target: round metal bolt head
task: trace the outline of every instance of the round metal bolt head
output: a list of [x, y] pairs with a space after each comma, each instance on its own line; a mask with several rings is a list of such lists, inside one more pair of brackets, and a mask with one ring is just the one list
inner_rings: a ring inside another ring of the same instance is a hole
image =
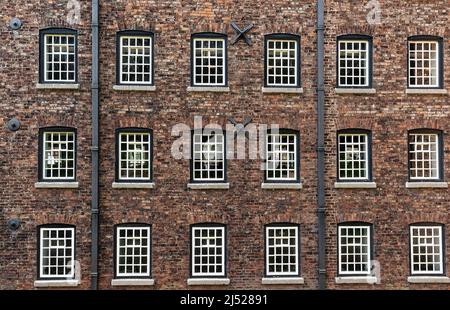
[[21, 125], [19, 120], [15, 118], [14, 118], [10, 120], [7, 125], [9, 130], [12, 131], [16, 131], [20, 129], [20, 125]]

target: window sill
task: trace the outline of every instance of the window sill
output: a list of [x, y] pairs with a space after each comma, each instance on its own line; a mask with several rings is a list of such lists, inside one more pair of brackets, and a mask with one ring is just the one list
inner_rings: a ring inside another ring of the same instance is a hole
[[188, 186], [188, 189], [196, 190], [209, 189], [228, 189], [230, 188], [230, 184], [228, 183], [188, 183], [187, 188]]
[[298, 190], [303, 188], [303, 184], [301, 183], [262, 183], [261, 186], [262, 189], [293, 189]]
[[448, 95], [448, 91], [445, 89], [431, 89], [427, 88], [429, 89], [406, 89], [406, 94], [427, 95]]
[[111, 286], [153, 286], [154, 284], [154, 279], [112, 279], [111, 284]]
[[63, 189], [68, 188], [66, 189], [75, 188], [79, 188], [79, 182], [39, 182], [35, 183], [35, 188], [46, 189], [44, 188], [51, 189]]
[[191, 278], [187, 280], [187, 284], [190, 286], [207, 285], [229, 285], [230, 281], [230, 279], [226, 278]]
[[431, 283], [429, 284], [436, 283], [450, 283], [450, 278], [445, 276], [411, 276], [407, 278], [408, 283]]
[[354, 277], [351, 276], [347, 277], [336, 277], [335, 279], [335, 283], [338, 284], [377, 284], [378, 279], [376, 278], [378, 277], [368, 276], [356, 276]]
[[188, 92], [230, 92], [230, 88], [225, 86], [189, 86], [187, 89]]
[[447, 182], [443, 182], [435, 181], [437, 182], [430, 181], [432, 182], [406, 182], [406, 188], [448, 188], [448, 184]]
[[61, 287], [76, 287], [80, 284], [80, 280], [38, 280], [34, 281], [34, 287], [39, 288]]
[[37, 83], [36, 86], [37, 89], [46, 90], [44, 89], [52, 90], [56, 89], [65, 90], [76, 90], [80, 88], [80, 84], [66, 84], [60, 83], [62, 84], [52, 83]]
[[303, 88], [299, 87], [262, 87], [262, 93], [273, 94], [277, 93], [292, 94], [302, 94], [303, 92]]
[[377, 188], [377, 184], [374, 182], [335, 182], [334, 187], [337, 189], [372, 189]]
[[156, 91], [156, 86], [152, 86], [136, 85], [114, 85], [113, 88], [114, 90], [119, 91], [137, 91], [152, 92]]
[[335, 88], [336, 95], [337, 94], [376, 94], [376, 89], [372, 88]]
[[264, 285], [303, 285], [304, 283], [304, 278], [300, 277], [295, 277], [297, 278], [291, 277], [293, 278], [281, 277], [278, 278], [276, 277], [272, 278], [262, 278], [262, 282], [260, 282]]
[[155, 183], [151, 182], [152, 183], [125, 183], [116, 182], [112, 183], [112, 188], [115, 189], [154, 189], [155, 187]]

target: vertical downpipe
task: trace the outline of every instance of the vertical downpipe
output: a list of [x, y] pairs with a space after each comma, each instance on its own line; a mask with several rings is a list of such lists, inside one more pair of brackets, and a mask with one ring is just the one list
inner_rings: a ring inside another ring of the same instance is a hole
[[91, 290], [97, 290], [98, 284], [98, 261], [99, 207], [99, 0], [92, 0], [92, 82], [91, 86], [92, 102], [92, 144], [91, 148], [92, 160], [91, 205]]
[[326, 255], [325, 246], [326, 240], [325, 235], [326, 231], [325, 220], [325, 147], [324, 143], [325, 139], [325, 126], [324, 122], [325, 114], [325, 101], [324, 78], [324, 0], [317, 0], [317, 181], [317, 191], [318, 189], [317, 198], [318, 226], [318, 285], [320, 290], [326, 289]]

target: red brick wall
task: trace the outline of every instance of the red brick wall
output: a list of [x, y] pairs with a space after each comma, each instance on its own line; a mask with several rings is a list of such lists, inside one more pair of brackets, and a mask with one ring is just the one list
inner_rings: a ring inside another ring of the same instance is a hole
[[[115, 223], [142, 222], [152, 224], [152, 268], [156, 289], [184, 289], [189, 275], [189, 225], [202, 222], [219, 222], [227, 225], [229, 289], [279, 288], [284, 289], [317, 289], [316, 138], [315, 94], [316, 68], [315, 1], [229, 1], [117, 0], [101, 2], [101, 19], [100, 210], [100, 289], [109, 289], [113, 273], [113, 230]], [[359, 1], [342, 1], [326, 1], [326, 52], [325, 56], [326, 100], [327, 283], [330, 288], [345, 289], [357, 288], [382, 289], [432, 288], [449, 289], [449, 285], [408, 285], [406, 280], [409, 273], [408, 224], [420, 221], [435, 221], [449, 225], [450, 197], [447, 189], [406, 189], [407, 171], [407, 129], [430, 127], [444, 131], [446, 180], [450, 177], [449, 107], [448, 96], [428, 96], [406, 95], [406, 38], [417, 33], [444, 36], [445, 86], [449, 83], [448, 3], [444, 0], [426, 1], [381, 1], [381, 25], [371, 26], [366, 21], [367, 10]], [[3, 126], [0, 133], [0, 289], [32, 289], [36, 274], [36, 226], [45, 223], [64, 223], [77, 225], [77, 257], [82, 267], [81, 289], [89, 288], [90, 240], [90, 147], [91, 141], [90, 88], [90, 1], [82, 0], [81, 22], [73, 27], [79, 31], [79, 68], [80, 90], [60, 91], [37, 90], [39, 29], [54, 25], [66, 25], [66, 1], [40, 1], [36, 3], [21, 0], [0, 2], [0, 16], [4, 26], [0, 30], [0, 117], [3, 124], [15, 116], [22, 122], [22, 129], [12, 134]], [[300, 149], [302, 190], [261, 190], [263, 176], [259, 160], [233, 160], [228, 163], [228, 179], [232, 188], [224, 191], [195, 191], [186, 189], [189, 178], [189, 161], [171, 158], [171, 127], [179, 123], [192, 124], [195, 115], [203, 116], [205, 121], [226, 125], [228, 117], [252, 117], [254, 123], [277, 124], [300, 131]], [[253, 22], [256, 27], [249, 33], [253, 43], [250, 47], [241, 42], [228, 46], [229, 93], [187, 93], [190, 82], [190, 35], [195, 32], [214, 31], [226, 33], [229, 39], [235, 35], [229, 24], [234, 21], [242, 27]], [[374, 224], [375, 259], [381, 262], [381, 286], [336, 285], [336, 223], [360, 219]], [[34, 189], [37, 176], [38, 128], [52, 125], [78, 127], [78, 158], [77, 177], [80, 189]], [[120, 92], [113, 90], [115, 75], [116, 31], [140, 28], [155, 32], [155, 92]], [[133, 190], [113, 189], [115, 158], [115, 128], [132, 126], [152, 128], [154, 135], [154, 190]], [[291, 222], [300, 224], [301, 250], [301, 273], [305, 280], [305, 286], [268, 287], [260, 284], [264, 271], [263, 225], [274, 222]], [[261, 92], [263, 81], [263, 42], [265, 34], [287, 32], [301, 35], [301, 66], [303, 95], [268, 95]], [[336, 36], [349, 33], [370, 34], [374, 39], [374, 95], [335, 95], [335, 80]], [[333, 189], [336, 176], [336, 130], [353, 127], [371, 129], [373, 136], [373, 175], [378, 189], [364, 190]], [[16, 35], [5, 26], [13, 15], [21, 18], [25, 25]], [[11, 232], [5, 224], [10, 218], [19, 218], [23, 224], [17, 232]], [[450, 261], [447, 253], [447, 270]]]

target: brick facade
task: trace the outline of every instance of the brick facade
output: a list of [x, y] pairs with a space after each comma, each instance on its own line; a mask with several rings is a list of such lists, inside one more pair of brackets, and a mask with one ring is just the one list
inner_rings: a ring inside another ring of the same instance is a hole
[[[230, 1], [117, 0], [101, 1], [100, 72], [100, 216], [99, 289], [110, 289], [114, 273], [114, 225], [125, 223], [146, 223], [152, 225], [152, 276], [155, 281], [154, 289], [187, 289], [190, 264], [190, 224], [210, 222], [227, 225], [227, 266], [230, 289], [314, 289], [318, 287], [317, 264], [316, 75], [316, 1], [278, 1], [274, 2]], [[450, 84], [448, 26], [449, 9], [447, 1], [382, 1], [381, 25], [369, 25], [366, 20], [368, 10], [362, 3], [348, 1], [326, 1], [325, 59], [326, 99], [326, 214], [327, 287], [338, 289], [366, 288], [391, 289], [450, 288], [450, 284], [409, 284], [409, 225], [418, 222], [434, 222], [446, 225], [446, 269], [450, 269], [450, 197], [448, 189], [408, 189], [404, 187], [408, 178], [407, 131], [418, 127], [443, 130], [445, 181], [450, 178], [449, 159], [450, 104], [446, 95], [406, 95], [407, 38], [418, 33], [444, 37], [444, 88]], [[91, 72], [90, 1], [81, 0], [81, 21], [73, 26], [66, 23], [66, 1], [41, 1], [37, 3], [22, 1], [0, 3], [0, 15], [3, 25], [0, 31], [0, 115], [4, 125], [14, 116], [21, 121], [22, 127], [18, 132], [10, 132], [5, 125], [0, 134], [0, 289], [32, 289], [37, 272], [37, 225], [51, 223], [76, 224], [76, 256], [81, 265], [81, 289], [88, 289], [90, 284], [91, 100], [90, 82]], [[203, 116], [203, 124], [216, 123], [225, 127], [230, 116], [242, 121], [247, 115], [256, 124], [273, 124], [300, 131], [300, 176], [303, 186], [301, 190], [261, 190], [263, 179], [260, 160], [229, 160], [227, 170], [229, 190], [187, 190], [190, 177], [190, 160], [177, 160], [171, 157], [171, 144], [178, 138], [171, 136], [171, 127], [182, 122], [193, 127], [194, 116]], [[381, 264], [381, 285], [336, 284], [336, 224], [348, 221], [361, 221], [373, 224], [375, 257]], [[78, 29], [80, 90], [36, 90], [39, 68], [39, 30], [56, 25]], [[39, 127], [64, 126], [77, 128], [78, 144], [77, 189], [36, 189]], [[116, 82], [116, 35], [117, 31], [134, 29], [154, 32], [155, 82], [156, 92], [123, 92], [112, 89]], [[115, 129], [127, 127], [139, 127], [153, 129], [153, 170], [155, 189], [112, 189], [115, 178]], [[300, 224], [300, 269], [306, 284], [269, 286], [260, 283], [264, 273], [264, 224], [286, 222]], [[230, 91], [225, 93], [187, 92], [190, 81], [190, 35], [199, 32], [218, 32], [228, 35], [228, 78]], [[289, 33], [300, 35], [302, 94], [266, 94], [261, 91], [264, 81], [264, 34]], [[376, 95], [336, 94], [336, 36], [355, 33], [373, 36], [373, 85]], [[373, 176], [377, 189], [335, 189], [336, 173], [336, 131], [348, 128], [360, 128], [372, 131]], [[240, 41], [232, 46], [230, 42], [235, 33], [230, 22], [236, 22], [241, 28], [253, 22], [256, 26], [249, 32], [251, 47]], [[23, 29], [13, 32], [6, 26], [15, 15], [24, 21]], [[20, 219], [21, 227], [13, 233], [5, 224], [12, 218]]]

